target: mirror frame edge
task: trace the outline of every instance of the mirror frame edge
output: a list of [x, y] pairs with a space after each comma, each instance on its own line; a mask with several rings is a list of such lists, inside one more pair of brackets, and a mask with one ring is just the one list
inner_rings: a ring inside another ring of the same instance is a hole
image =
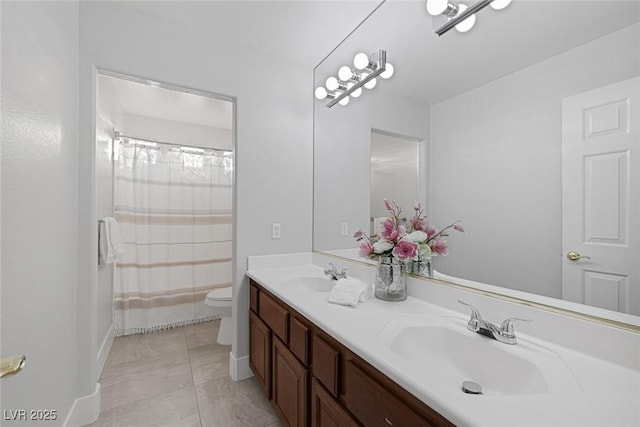
[[[637, 325], [581, 312], [548, 304], [528, 300], [491, 291], [431, 278], [426, 277], [414, 274], [409, 274], [410, 277], [442, 286], [445, 286], [512, 303], [548, 312], [598, 324], [622, 330], [633, 333], [640, 334], [640, 325]], [[321, 251], [313, 250], [312, 252], [337, 259], [354, 263], [372, 268], [376, 266], [366, 262]]]

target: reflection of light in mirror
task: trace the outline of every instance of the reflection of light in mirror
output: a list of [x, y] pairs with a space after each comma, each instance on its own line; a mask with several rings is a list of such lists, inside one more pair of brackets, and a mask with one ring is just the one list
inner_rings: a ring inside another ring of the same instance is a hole
[[394, 73], [394, 66], [390, 63], [387, 62], [385, 66], [385, 71], [379, 76], [384, 79], [388, 79], [392, 77]]
[[490, 5], [493, 9], [497, 10], [501, 10], [508, 6], [511, 2], [513, 0], [493, 0]]
[[[463, 33], [469, 31], [475, 24], [476, 18], [475, 14], [474, 14], [460, 23], [455, 26], [456, 30]], [[462, 14], [467, 8], [467, 6], [463, 4], [460, 4], [458, 13], [456, 16]]]
[[361, 70], [366, 69], [369, 64], [370, 63], [368, 57], [365, 53], [358, 53], [354, 58], [353, 62], [356, 69]]
[[321, 100], [325, 99], [327, 97], [328, 93], [326, 89], [324, 87], [320, 86], [321, 87], [317, 87], [315, 91], [315, 95], [316, 99]]

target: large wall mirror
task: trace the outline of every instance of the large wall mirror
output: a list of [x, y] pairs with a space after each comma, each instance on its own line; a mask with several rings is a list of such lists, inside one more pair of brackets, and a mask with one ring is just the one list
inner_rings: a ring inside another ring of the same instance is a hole
[[[351, 65], [356, 53], [384, 50], [396, 73], [346, 104], [327, 108], [328, 99], [314, 101], [314, 250], [359, 259], [353, 231], [370, 230], [376, 204], [383, 209], [382, 196], [404, 204], [416, 197], [426, 209], [429, 221], [438, 228], [460, 219], [466, 232], [448, 236], [449, 255], [433, 258], [433, 268], [448, 282], [488, 284], [523, 295], [538, 295], [585, 305], [584, 312], [640, 326], [640, 1], [537, 1], [515, 0], [503, 11], [486, 8], [477, 13], [476, 25], [466, 34], [453, 30], [438, 37], [433, 31], [440, 23], [426, 12], [425, 1], [385, 1], [314, 70], [315, 86], [321, 86], [344, 65]], [[381, 186], [372, 184], [372, 162], [394, 162], [380, 157], [381, 152], [394, 155], [394, 138], [383, 138], [386, 149], [372, 149], [372, 136], [399, 136], [415, 143], [417, 181]], [[569, 261], [570, 250], [584, 257]]]

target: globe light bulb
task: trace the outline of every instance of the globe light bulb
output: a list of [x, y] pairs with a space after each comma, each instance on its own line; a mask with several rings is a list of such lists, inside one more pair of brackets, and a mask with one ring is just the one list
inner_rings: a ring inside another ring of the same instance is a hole
[[339, 86], [338, 80], [334, 77], [332, 76], [328, 78], [327, 79], [325, 83], [326, 88], [330, 91], [335, 91]]
[[356, 69], [361, 70], [366, 68], [369, 64], [369, 60], [368, 56], [364, 53], [359, 53], [355, 55], [353, 63], [356, 68]]
[[347, 66], [341, 66], [338, 72], [338, 78], [342, 81], [348, 81], [352, 78], [353, 74], [351, 68]]
[[448, 5], [448, 0], [427, 0], [426, 7], [427, 11], [430, 15], [435, 16], [442, 14], [447, 9]]
[[320, 86], [321, 87], [317, 87], [315, 91], [315, 95], [316, 99], [321, 100], [325, 99], [327, 97], [328, 93], [326, 89], [324, 87]]
[[385, 65], [385, 71], [380, 74], [380, 77], [384, 79], [388, 79], [393, 76], [394, 72], [394, 68], [392, 64], [387, 62]]
[[357, 98], [362, 94], [362, 88], [359, 88], [357, 89], [351, 93], [351, 95], [352, 97]]
[[493, 9], [497, 10], [501, 10], [505, 8], [510, 4], [512, 0], [493, 0], [490, 4]]
[[374, 78], [368, 82], [363, 86], [368, 89], [372, 89], [376, 86], [377, 80], [376, 82], [376, 78]]
[[[476, 18], [475, 14], [473, 14], [455, 26], [456, 30], [463, 33], [468, 31], [474, 26], [476, 19]], [[467, 6], [463, 4], [460, 4], [458, 13], [456, 16], [464, 12], [467, 8]]]
[[345, 97], [338, 102], [340, 105], [345, 106], [349, 103], [349, 97], [347, 96]]

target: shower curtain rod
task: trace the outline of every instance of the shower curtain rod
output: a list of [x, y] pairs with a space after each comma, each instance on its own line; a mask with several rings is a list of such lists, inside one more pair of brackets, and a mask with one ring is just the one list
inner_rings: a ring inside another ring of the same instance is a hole
[[148, 139], [131, 136], [123, 135], [118, 131], [114, 129], [114, 139], [130, 139], [159, 144], [171, 145], [172, 146], [190, 148], [188, 147], [195, 148], [205, 150], [221, 152], [228, 153], [233, 153], [233, 150], [204, 147], [191, 145], [187, 145], [167, 142], [163, 141], [159, 141]]

